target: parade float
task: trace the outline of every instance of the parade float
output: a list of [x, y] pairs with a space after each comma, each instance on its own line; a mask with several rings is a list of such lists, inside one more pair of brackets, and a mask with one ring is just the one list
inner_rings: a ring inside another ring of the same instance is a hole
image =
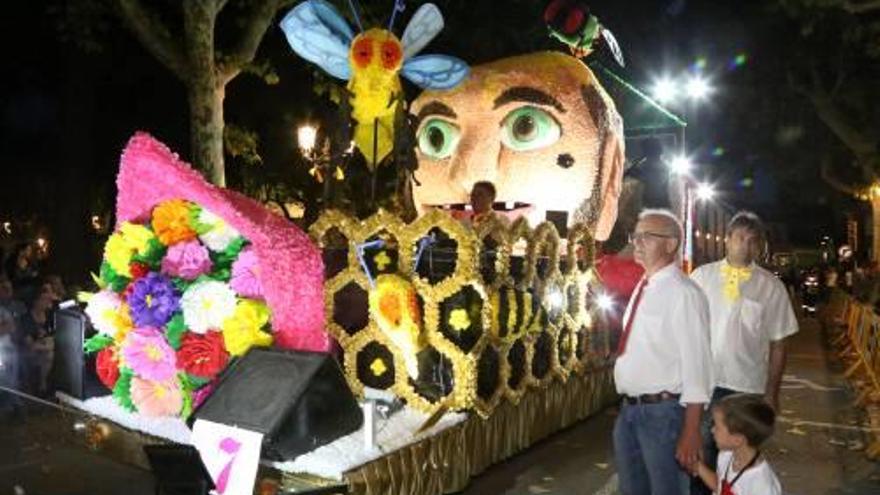
[[[311, 0], [295, 7], [281, 23], [293, 51], [348, 84], [349, 98], [344, 106], [355, 123], [350, 136], [371, 169], [388, 165], [404, 142], [418, 161], [407, 176], [418, 217], [410, 221], [383, 209], [363, 219], [328, 207], [306, 232], [247, 197], [209, 184], [166, 146], [144, 133], [137, 133], [123, 150], [118, 178], [117, 222], [84, 310], [93, 329], [83, 345], [108, 393], [90, 398], [61, 395], [62, 400], [99, 418], [91, 423], [93, 446], [145, 464], [137, 445], [160, 443], [191, 444], [193, 421], [208, 418], [222, 422], [225, 409], [239, 409], [229, 426], [248, 429], [249, 415], [272, 415], [274, 423], [262, 430], [262, 477], [280, 477], [282, 489], [301, 492], [335, 485], [346, 493], [440, 494], [463, 490], [471, 477], [613, 402], [610, 342], [596, 301], [603, 288], [594, 268], [595, 242], [607, 238], [616, 219], [624, 162], [623, 121], [593, 72], [575, 56], [558, 52], [530, 53], [471, 67], [453, 56], [417, 54], [443, 26], [438, 9], [429, 3], [416, 11], [399, 41], [388, 29], [369, 29], [356, 35], [341, 15], [327, 2]], [[497, 213], [477, 222], [465, 206], [474, 182], [489, 180], [497, 187]], [[256, 381], [241, 377], [279, 356], [323, 360], [309, 369], [276, 367]], [[605, 31], [588, 15], [583, 36], [567, 37], [581, 53]], [[426, 90], [411, 105], [401, 100], [398, 73]], [[348, 413], [330, 427], [311, 419]], [[405, 111], [418, 123], [411, 129], [399, 124]], [[291, 408], [302, 410], [309, 421], [294, 421]], [[308, 448], [286, 442], [291, 437], [304, 438]], [[313, 400], [299, 400], [306, 389], [316, 391]]]

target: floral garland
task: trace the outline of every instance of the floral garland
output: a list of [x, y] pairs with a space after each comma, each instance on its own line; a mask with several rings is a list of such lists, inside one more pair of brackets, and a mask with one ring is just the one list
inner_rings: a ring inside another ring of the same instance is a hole
[[274, 342], [269, 326], [271, 312], [264, 300], [256, 256], [247, 241], [221, 218], [189, 201], [175, 199], [156, 204], [147, 220], [141, 223], [124, 222], [107, 240], [99, 275], [93, 276], [101, 291], [86, 296], [86, 312], [98, 333], [85, 342], [85, 352], [97, 353], [96, 366], [99, 379], [111, 390], [118, 403], [130, 411], [149, 416], [188, 416], [210, 393], [213, 380], [234, 357], [244, 355], [252, 346], [269, 346]]

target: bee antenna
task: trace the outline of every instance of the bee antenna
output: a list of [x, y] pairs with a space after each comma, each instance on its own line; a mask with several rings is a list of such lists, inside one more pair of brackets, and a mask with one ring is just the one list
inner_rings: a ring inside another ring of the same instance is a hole
[[348, 0], [349, 6], [360, 32], [364, 32], [364, 29], [359, 16], [353, 0]]
[[392, 31], [396, 16], [398, 12], [402, 12], [406, 10], [405, 0], [395, 0], [390, 20], [388, 26], [388, 31]]

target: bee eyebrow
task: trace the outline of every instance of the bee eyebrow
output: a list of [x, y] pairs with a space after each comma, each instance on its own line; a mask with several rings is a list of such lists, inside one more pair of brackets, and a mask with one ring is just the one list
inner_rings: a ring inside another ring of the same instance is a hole
[[455, 119], [457, 118], [457, 115], [453, 109], [447, 105], [438, 101], [431, 101], [424, 106], [419, 112], [417, 116], [418, 120], [422, 121], [425, 116], [432, 115], [440, 115]]
[[527, 86], [518, 86], [507, 89], [495, 99], [493, 110], [507, 103], [514, 102], [524, 102], [533, 103], [546, 106], [552, 106], [561, 113], [565, 113], [566, 110], [560, 102], [553, 96], [539, 89]]

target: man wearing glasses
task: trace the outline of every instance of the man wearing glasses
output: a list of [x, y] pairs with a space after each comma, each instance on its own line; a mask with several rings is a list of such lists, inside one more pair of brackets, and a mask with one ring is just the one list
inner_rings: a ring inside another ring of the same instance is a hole
[[[708, 299], [710, 312], [714, 386], [711, 402], [715, 403], [725, 396], [740, 392], [763, 394], [767, 402], [778, 412], [779, 391], [786, 360], [785, 339], [798, 331], [798, 324], [786, 289], [782, 282], [770, 272], [756, 265], [755, 261], [763, 250], [764, 228], [759, 216], [747, 211], [739, 211], [728, 222], [725, 243], [726, 254], [723, 260], [701, 266], [690, 276], [704, 291]], [[704, 439], [704, 455], [706, 464], [713, 468], [718, 451], [711, 435]], [[709, 494], [703, 485], [695, 482], [693, 494]], [[710, 432], [711, 418], [704, 422], [703, 433]]]
[[687, 469], [701, 456], [700, 424], [703, 407], [709, 400], [711, 389], [711, 359], [709, 339], [709, 312], [707, 300], [701, 289], [680, 270], [676, 262], [682, 235], [681, 225], [673, 214], [665, 210], [645, 210], [639, 216], [639, 220], [630, 238], [634, 246], [634, 258], [646, 271], [635, 290], [624, 315], [623, 329], [617, 351], [614, 374], [617, 391], [623, 396], [621, 409], [616, 421], [613, 434], [616, 465], [620, 481], [620, 492], [625, 495], [679, 495], [688, 493], [690, 481]]

